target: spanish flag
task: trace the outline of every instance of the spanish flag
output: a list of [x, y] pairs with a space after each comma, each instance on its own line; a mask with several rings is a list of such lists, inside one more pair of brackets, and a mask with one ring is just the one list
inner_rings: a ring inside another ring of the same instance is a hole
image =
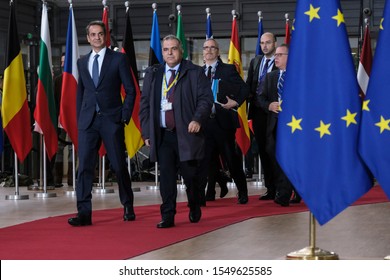
[[[244, 155], [246, 154], [250, 146], [250, 136], [248, 124], [246, 108], [247, 108], [246, 101], [238, 108], [238, 112], [240, 124], [240, 128], [237, 129], [236, 134], [236, 141], [241, 150]], [[243, 73], [243, 69], [241, 59], [240, 45], [239, 41], [237, 23], [236, 16], [233, 16], [232, 29], [231, 39], [230, 44], [228, 56], [228, 63], [235, 65], [238, 72], [242, 78], [244, 77]]]
[[4, 74], [4, 84], [2, 102], [2, 111], [1, 109], [4, 129], [15, 152], [19, 160], [22, 163], [32, 148], [32, 139], [30, 113], [27, 101], [26, 81], [25, 80], [23, 64], [19, 40], [18, 37], [17, 26], [14, 7], [14, 3], [10, 2], [10, 11], [8, 37], [8, 41], [6, 53], [6, 68]]

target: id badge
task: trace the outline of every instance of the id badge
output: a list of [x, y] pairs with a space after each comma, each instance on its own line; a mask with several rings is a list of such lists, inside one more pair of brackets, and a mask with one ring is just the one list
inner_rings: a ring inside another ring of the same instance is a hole
[[167, 111], [172, 110], [172, 103], [167, 101], [163, 101], [162, 104], [162, 111]]

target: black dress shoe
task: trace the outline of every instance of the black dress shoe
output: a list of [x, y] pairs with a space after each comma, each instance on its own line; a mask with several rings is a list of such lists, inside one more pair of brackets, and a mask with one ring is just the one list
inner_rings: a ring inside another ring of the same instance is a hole
[[275, 194], [268, 192], [267, 193], [259, 197], [259, 200], [274, 200], [275, 198]]
[[225, 186], [221, 186], [220, 198], [222, 198], [226, 196], [228, 192], [228, 189], [226, 185]]
[[92, 225], [91, 215], [77, 215], [76, 217], [70, 218], [68, 219], [68, 223], [72, 226], [87, 226]]
[[132, 206], [126, 206], [124, 207], [124, 211], [123, 220], [126, 221], [134, 221], [136, 217], [135, 212], [134, 214], [134, 210]]
[[190, 222], [192, 223], [196, 223], [200, 221], [201, 217], [201, 210], [200, 206], [195, 206], [192, 208], [190, 208], [189, 217]]
[[168, 228], [173, 227], [175, 226], [174, 221], [166, 220], [162, 220], [157, 224], [157, 228]]
[[246, 194], [239, 193], [238, 196], [238, 204], [244, 204], [248, 203], [248, 195]]
[[283, 199], [279, 197], [276, 197], [274, 200], [275, 203], [278, 204], [283, 207], [288, 207], [289, 205], [289, 200], [287, 199]]
[[205, 200], [208, 201], [215, 201], [215, 197], [211, 196], [206, 196]]
[[302, 198], [301, 197], [298, 193], [294, 193], [294, 195], [292, 199], [290, 200], [290, 204], [298, 204], [300, 203]]

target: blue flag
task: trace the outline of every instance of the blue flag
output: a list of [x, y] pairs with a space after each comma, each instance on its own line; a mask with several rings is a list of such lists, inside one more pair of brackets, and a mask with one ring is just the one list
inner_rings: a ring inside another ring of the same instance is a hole
[[263, 54], [262, 50], [260, 45], [261, 37], [263, 34], [263, 28], [262, 19], [263, 18], [259, 17], [258, 26], [258, 35], [256, 49], [256, 55], [260, 55]]
[[158, 22], [157, 12], [158, 11], [154, 10], [152, 27], [150, 43], [149, 62], [149, 66], [151, 65], [163, 63], [162, 53], [160, 37], [159, 25]]
[[390, 66], [390, 55], [389, 51], [390, 41], [390, 1], [386, 1], [383, 16], [380, 23], [380, 28], [376, 50], [369, 82], [365, 99], [363, 102], [363, 109], [359, 140], [359, 150], [362, 157], [373, 174], [390, 199], [390, 108], [389, 104], [390, 100], [390, 81], [387, 68]]
[[369, 175], [358, 153], [358, 133], [361, 110], [358, 85], [344, 20], [339, 0], [302, 0], [297, 2], [295, 28], [288, 57], [287, 72], [278, 123], [276, 154], [278, 160], [282, 168], [317, 220], [322, 225], [326, 223], [368, 191], [371, 186]]
[[213, 38], [213, 35], [211, 21], [211, 14], [209, 13], [207, 13], [206, 31], [206, 39]]

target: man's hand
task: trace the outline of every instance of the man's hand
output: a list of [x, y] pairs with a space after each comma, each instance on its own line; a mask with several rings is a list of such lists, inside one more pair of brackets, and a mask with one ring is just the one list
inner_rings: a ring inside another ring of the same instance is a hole
[[271, 111], [275, 113], [279, 113], [280, 109], [280, 105], [279, 102], [273, 102], [269, 104], [269, 111]]
[[198, 133], [200, 131], [201, 125], [196, 121], [191, 121], [189, 124], [188, 128], [188, 132], [191, 133]]
[[228, 110], [235, 107], [238, 107], [239, 105], [236, 101], [232, 99], [227, 96], [226, 95], [227, 101], [228, 99], [227, 103], [223, 104], [221, 104], [221, 107]]
[[150, 147], [150, 139], [145, 139], [145, 141], [144, 142], [146, 146]]

